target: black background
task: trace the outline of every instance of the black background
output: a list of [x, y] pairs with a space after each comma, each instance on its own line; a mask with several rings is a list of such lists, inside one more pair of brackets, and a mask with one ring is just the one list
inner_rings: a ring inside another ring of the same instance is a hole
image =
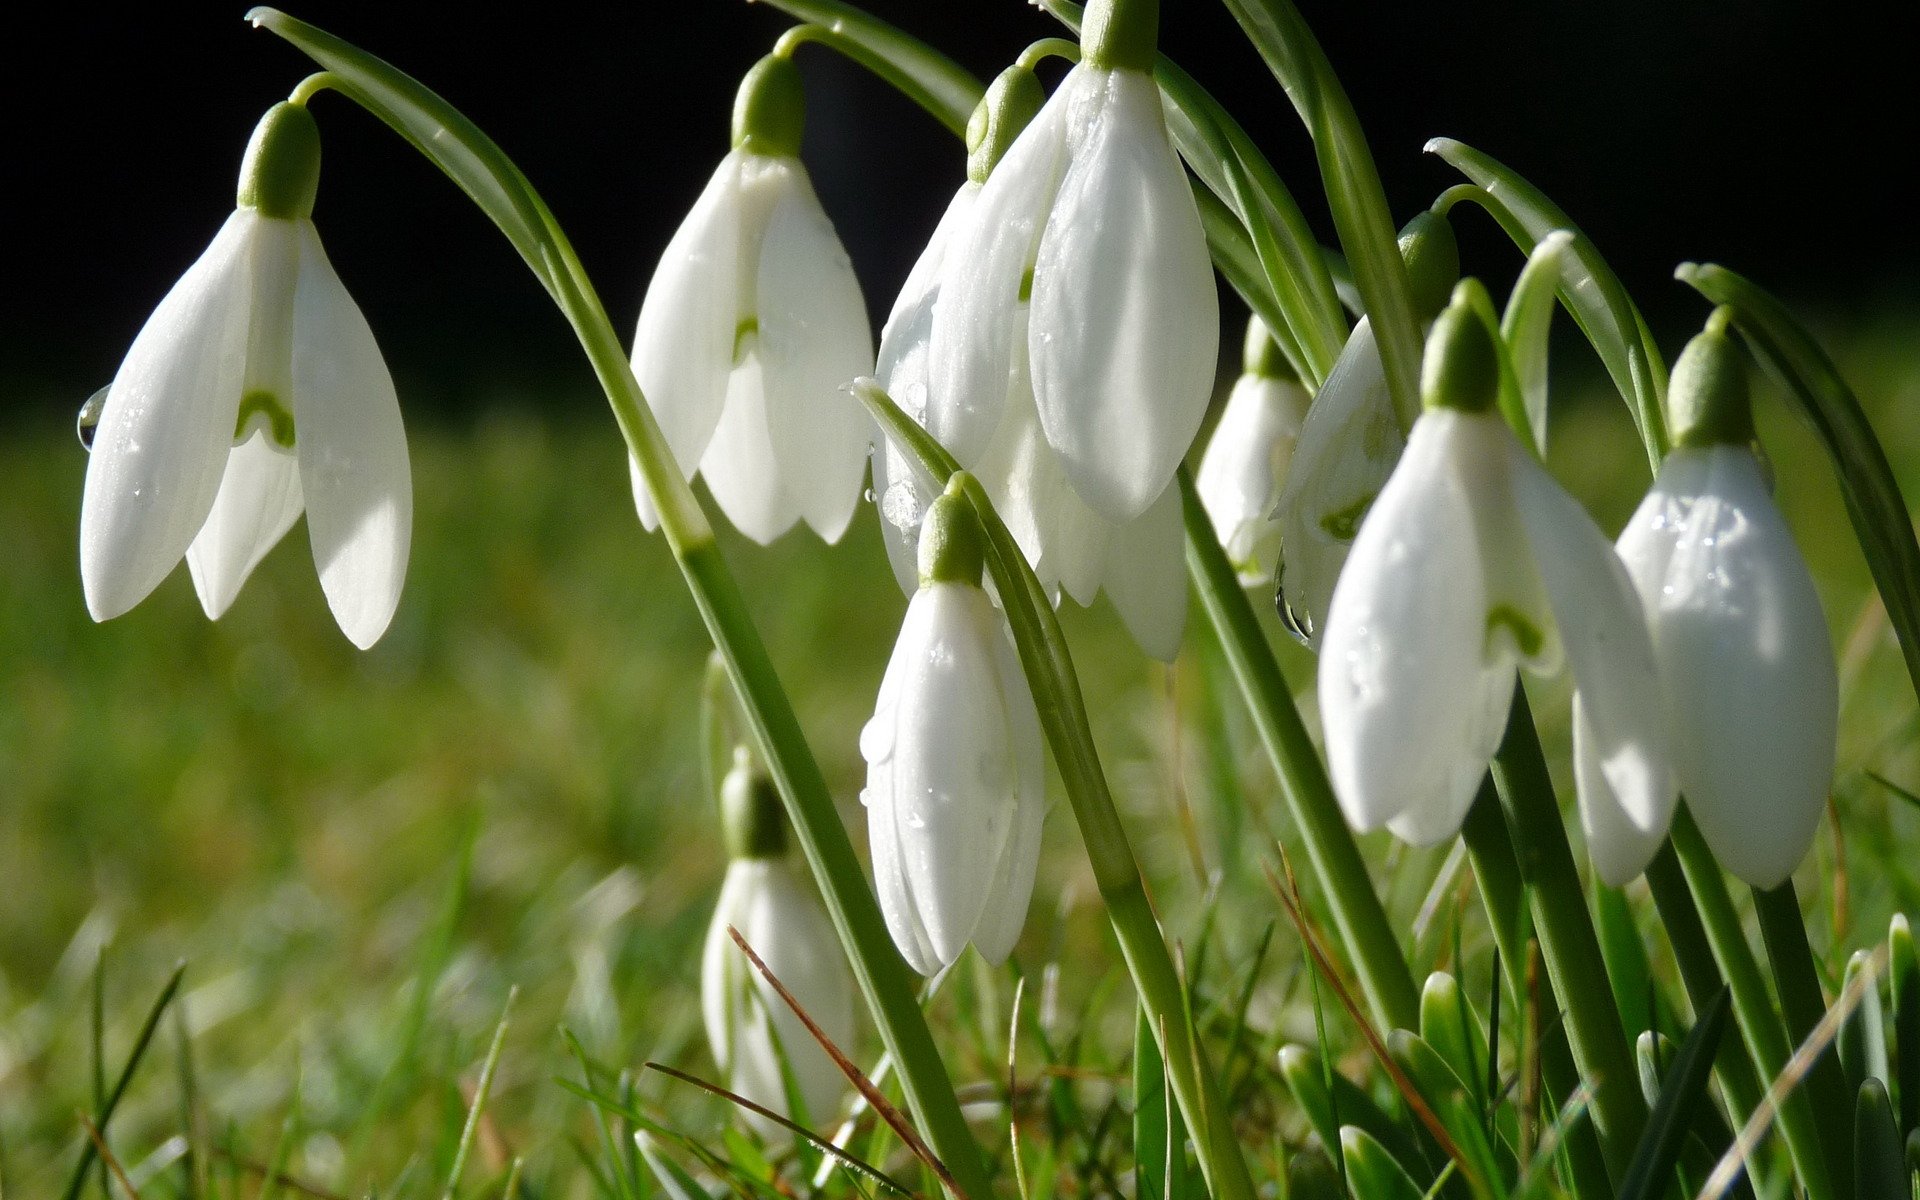
[[[1614, 263], [1671, 346], [1699, 320], [1699, 304], [1668, 277], [1675, 261], [1710, 257], [1753, 274], [1802, 305], [1833, 316], [1920, 311], [1920, 253], [1909, 176], [1920, 153], [1920, 99], [1913, 66], [1920, 7], [1789, 2], [1572, 4], [1541, 0], [1464, 0], [1419, 5], [1300, 0], [1356, 104], [1400, 220], [1457, 178], [1420, 148], [1431, 135], [1457, 136], [1514, 165], [1567, 208]], [[253, 121], [311, 68], [291, 47], [241, 21], [242, 5], [200, 3], [117, 10], [109, 4], [9, 19], [0, 106], [5, 134], [7, 255], [0, 267], [0, 414], [67, 409], [108, 378], [146, 314], [231, 210], [235, 171]], [[738, 77], [789, 22], [769, 7], [726, 0], [528, 7], [512, 17], [479, 17], [480, 7], [291, 1], [291, 11], [397, 63], [452, 100], [516, 157], [569, 231], [623, 333], [630, 325], [654, 259], [726, 146], [729, 105]], [[333, 259], [385, 345], [410, 411], [593, 392], [568, 331], [504, 240], [442, 177], [372, 119], [333, 95], [315, 102], [327, 151], [316, 218]], [[959, 143], [907, 102], [818, 46], [800, 52], [810, 95], [806, 158], [879, 316], [963, 171]], [[1164, 45], [1243, 119], [1329, 239], [1308, 145], [1284, 96], [1216, 0], [1163, 0]], [[871, 0], [870, 8], [940, 46], [984, 77], [1055, 25], [1019, 0]], [[1470, 269], [1503, 279], [1517, 260], [1478, 213], [1461, 219]]]

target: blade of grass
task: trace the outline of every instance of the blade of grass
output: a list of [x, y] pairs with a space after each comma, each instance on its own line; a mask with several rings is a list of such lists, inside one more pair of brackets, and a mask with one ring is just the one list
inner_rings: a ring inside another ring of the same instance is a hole
[[1618, 1200], [1651, 1200], [1666, 1191], [1692, 1124], [1694, 1108], [1703, 1102], [1716, 1050], [1723, 1033], [1730, 1006], [1730, 993], [1724, 988], [1695, 1026], [1669, 1066], [1644, 1134], [1621, 1184]]
[[[1828, 1010], [1794, 886], [1790, 879], [1773, 890], [1753, 889], [1753, 900], [1788, 1038], [1794, 1042], [1805, 1042]], [[1802, 1086], [1809, 1099], [1834, 1188], [1843, 1197], [1852, 1191], [1852, 1095], [1835, 1045], [1812, 1063]]]
[[515, 986], [510, 989], [491, 1040], [457, 1146], [442, 1195], [443, 1200], [453, 1200], [473, 1143], [477, 1135], [504, 1045], [512, 1007], [519, 989]]
[[[178, 992], [186, 967], [184, 960], [176, 966], [149, 1010], [119, 1075], [91, 1118], [93, 1129], [104, 1139], [108, 1126], [152, 1040], [166, 1010]], [[65, 1200], [77, 1200], [98, 1151], [92, 1141], [88, 1140], [62, 1194]]]

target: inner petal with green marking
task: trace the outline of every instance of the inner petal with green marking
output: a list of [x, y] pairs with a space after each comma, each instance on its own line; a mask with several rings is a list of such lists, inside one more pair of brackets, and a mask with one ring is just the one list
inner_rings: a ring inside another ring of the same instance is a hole
[[282, 449], [291, 450], [295, 444], [295, 423], [291, 409], [270, 391], [254, 390], [245, 394], [240, 403], [235, 423], [234, 440], [236, 445], [242, 442], [256, 429], [264, 430], [269, 438]]

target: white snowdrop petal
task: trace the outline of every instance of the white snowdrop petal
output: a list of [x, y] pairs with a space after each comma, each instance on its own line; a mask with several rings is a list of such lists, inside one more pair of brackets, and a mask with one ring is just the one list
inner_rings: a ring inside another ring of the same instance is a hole
[[1672, 808], [1654, 824], [1644, 822], [1645, 813], [1637, 815], [1624, 806], [1593, 747], [1594, 735], [1586, 717], [1583, 699], [1576, 693], [1573, 703], [1573, 761], [1580, 819], [1590, 859], [1597, 875], [1607, 886], [1622, 887], [1644, 871], [1665, 840]]
[[909, 598], [918, 587], [917, 546], [925, 511], [934, 498], [933, 490], [921, 480], [920, 474], [888, 436], [879, 434], [871, 451], [872, 484], [884, 549], [896, 581]]
[[745, 360], [732, 372], [722, 415], [698, 468], [720, 509], [739, 531], [763, 545], [770, 544], [799, 521], [800, 512], [787, 493], [768, 430], [762, 366], [757, 352], [749, 352]]
[[[730, 870], [752, 871], [758, 878], [735, 922], [743, 937], [835, 1045], [844, 1051], [852, 1048], [854, 1008], [853, 985], [834, 927], [812, 889], [800, 879], [790, 859], [737, 861]], [[830, 1124], [846, 1091], [846, 1078], [792, 1010], [746, 963], [778, 1038], [778, 1049], [784, 1052], [816, 1128]], [[778, 1102], [763, 1096], [751, 1097], [781, 1112], [787, 1108], [775, 1049], [769, 1040], [762, 1075]]]
[[[1634, 829], [1653, 837], [1667, 828], [1676, 796], [1665, 696], [1639, 596], [1614, 548], [1584, 511], [1515, 441], [1509, 438], [1513, 497], [1572, 672], [1584, 725], [1582, 755], [1605, 776], [1610, 791], [1580, 799], [1592, 834], [1608, 827], [1600, 806], [1612, 807]], [[1628, 863], [1638, 856], [1638, 847], [1593, 847], [1596, 862]]]
[[1663, 463], [1652, 487], [1629, 519], [1616, 543], [1616, 550], [1633, 581], [1658, 645], [1657, 619], [1661, 594], [1673, 553], [1686, 522], [1693, 498], [1700, 493], [1706, 476], [1706, 456], [1692, 451], [1681, 450], [1672, 452]]
[[1472, 417], [1441, 410], [1420, 417], [1403, 457], [1362, 525], [1326, 614], [1318, 671], [1318, 691], [1331, 778], [1348, 821], [1363, 832], [1413, 813], [1401, 826], [1428, 841], [1452, 832], [1466, 812], [1504, 723], [1515, 671], [1509, 659], [1488, 657], [1487, 600], [1475, 523], [1473, 486], [1460, 461], [1477, 457], [1471, 442], [1486, 435]]
[[926, 428], [963, 464], [973, 462], [982, 453], [1002, 416], [1019, 319], [1016, 311], [1026, 297], [1044, 224], [1065, 167], [1067, 110], [1087, 74], [1078, 67], [1070, 73], [999, 162], [980, 191], [956, 237], [934, 315], [929, 350], [929, 403]]
[[1157, 501], [1140, 517], [1116, 529], [1111, 539], [1103, 580], [1104, 590], [1134, 639], [1149, 656], [1170, 663], [1178, 654], [1185, 622], [1187, 600], [1182, 503], [1177, 485], [1170, 485]]
[[[758, 245], [759, 230], [744, 229], [750, 211], [743, 192], [750, 157], [733, 150], [722, 161], [661, 255], [641, 306], [632, 355], [635, 374], [667, 444], [684, 475], [696, 468], [719, 419], [751, 292], [752, 264], [746, 261], [749, 247]], [[635, 504], [647, 529], [657, 528], [657, 514], [636, 473]]]
[[1075, 488], [1099, 514], [1118, 524], [1145, 512], [1171, 481], [1205, 415], [1216, 373], [1219, 331], [1217, 300], [1210, 257], [1187, 177], [1167, 137], [1158, 86], [1148, 74], [1132, 71], [1101, 72], [1082, 67], [1088, 123], [1082, 133], [1070, 119], [1070, 138], [1078, 135], [1041, 240], [1033, 274], [1030, 344], [1034, 387], [1041, 423]]
[[87, 606], [95, 620], [105, 620], [128, 611], [169, 575], [201, 528], [219, 490], [232, 442], [245, 366], [253, 250], [266, 219], [244, 209], [231, 215], [208, 247], [167, 294], [136, 337], [107, 394], [87, 468], [80, 518], [81, 575]]
[[1280, 548], [1280, 523], [1273, 517], [1310, 398], [1298, 381], [1243, 375], [1236, 381], [1196, 474], [1195, 485], [1216, 535], [1245, 585], [1271, 582]]
[[1279, 584], [1292, 624], [1314, 636], [1324, 622], [1333, 590], [1362, 519], [1393, 471], [1405, 446], [1386, 386], [1384, 370], [1369, 320], [1363, 318], [1356, 326], [1303, 421], [1275, 512], [1281, 531]]
[[293, 349], [294, 413], [301, 488], [307, 508], [309, 535], [321, 585], [340, 628], [355, 645], [366, 650], [383, 635], [399, 602], [410, 548], [412, 497], [407, 443], [392, 379], [365, 319], [331, 267], [310, 222], [301, 223], [300, 278], [296, 289]]
[[1755, 887], [1772, 888], [1786, 880], [1805, 855], [1819, 824], [1833, 773], [1838, 701], [1837, 673], [1824, 615], [1803, 558], [1771, 497], [1757, 461], [1744, 449], [1727, 446], [1696, 452], [1706, 458], [1704, 474], [1667, 568], [1655, 627], [1679, 733], [1681, 785], [1714, 854], [1726, 868]]
[[274, 446], [267, 432], [255, 433], [230, 451], [227, 468], [208, 518], [186, 553], [197, 594], [208, 617], [216, 620], [229, 608], [250, 573], [291, 527], [304, 508], [295, 453]]
[[916, 674], [914, 648], [925, 643], [932, 610], [916, 593], [909, 605], [878, 692], [874, 715], [861, 730], [860, 749], [867, 766], [866, 784], [860, 798], [867, 809], [869, 848], [880, 907], [897, 948], [912, 968], [924, 976], [935, 975], [944, 966], [932, 945], [906, 872], [906, 860], [901, 849], [898, 814], [901, 807], [894, 764], [900, 741], [899, 698], [907, 678]]
[[839, 540], [860, 498], [872, 431], [871, 419], [847, 389], [853, 380], [873, 372], [874, 349], [863, 296], [849, 260], [803, 170], [796, 163], [772, 212], [760, 252], [757, 302], [760, 354], [769, 431], [785, 489], [809, 525], [828, 543]]
[[974, 946], [986, 962], [998, 965], [1010, 954], [1024, 926], [1037, 871], [1046, 808], [1044, 742], [1035, 705], [1010, 634], [995, 638], [995, 662], [1000, 692], [1007, 716], [1016, 785], [1014, 825], [991, 886], [988, 902], [973, 935]]

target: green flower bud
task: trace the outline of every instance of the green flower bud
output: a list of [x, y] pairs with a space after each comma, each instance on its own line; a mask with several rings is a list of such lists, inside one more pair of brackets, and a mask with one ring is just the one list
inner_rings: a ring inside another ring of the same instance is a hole
[[270, 108], [255, 128], [248, 145], [240, 172], [237, 200], [238, 207], [255, 209], [265, 216], [282, 219], [310, 218], [316, 197], [320, 166], [320, 141], [316, 122], [304, 106], [284, 101]]
[[1456, 238], [1446, 217], [1433, 211], [1423, 211], [1411, 219], [1398, 234], [1397, 243], [1409, 276], [1415, 306], [1422, 319], [1430, 319], [1444, 308], [1460, 275], [1460, 260]]
[[922, 524], [918, 549], [918, 566], [922, 587], [933, 583], [954, 582], [980, 586], [984, 559], [984, 534], [971, 502], [961, 491], [962, 475], [956, 474], [946, 491], [930, 505]]
[[1668, 399], [1675, 447], [1700, 448], [1717, 444], [1748, 445], [1754, 437], [1748, 381], [1741, 352], [1714, 322], [1688, 344], [1673, 367]]
[[1499, 385], [1499, 368], [1496, 346], [1483, 320], [1459, 294], [1437, 317], [1428, 338], [1422, 366], [1421, 391], [1424, 408], [1431, 409], [1446, 407], [1469, 413], [1487, 412], [1496, 402]]
[[1086, 9], [1081, 38], [1084, 60], [1089, 65], [1105, 70], [1123, 70], [1152, 71], [1157, 58], [1157, 37], [1159, 21], [1159, 0], [1091, 0]]
[[755, 766], [746, 747], [738, 747], [732, 765], [722, 783], [720, 801], [724, 839], [730, 859], [774, 858], [784, 855], [787, 844], [783, 806], [771, 778]]
[[1268, 328], [1258, 315], [1251, 315], [1248, 320], [1243, 347], [1243, 375], [1259, 378], [1292, 381], [1297, 379], [1297, 374], [1280, 349]]
[[805, 99], [803, 82], [798, 67], [788, 58], [777, 53], [764, 57], [747, 72], [737, 92], [732, 119], [732, 145], [736, 149], [771, 157], [797, 157], [800, 151], [805, 117]]
[[994, 167], [1046, 101], [1044, 91], [1031, 69], [1017, 64], [1005, 69], [994, 79], [969, 119], [966, 139], [968, 150], [968, 178], [975, 183], [984, 184]]

